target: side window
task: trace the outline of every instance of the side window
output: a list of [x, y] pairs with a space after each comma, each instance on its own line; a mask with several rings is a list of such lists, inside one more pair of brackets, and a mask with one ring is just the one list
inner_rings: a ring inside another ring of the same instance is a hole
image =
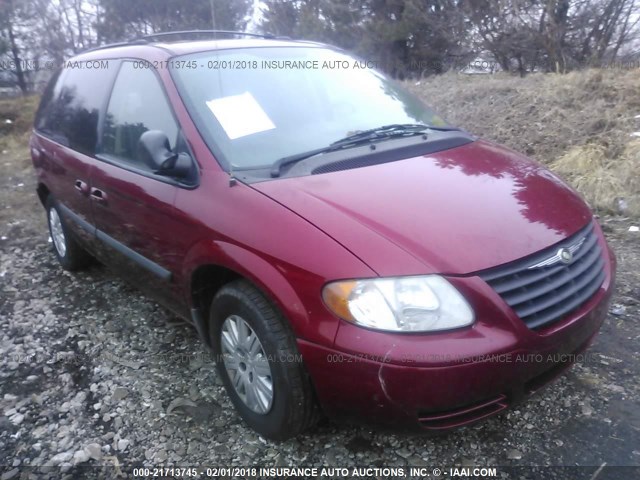
[[115, 70], [116, 62], [108, 60], [97, 60], [85, 62], [74, 62], [64, 69], [55, 83], [51, 82], [45, 91], [36, 121], [36, 128], [51, 136], [56, 140], [84, 154], [91, 155], [95, 153], [97, 138], [99, 113], [109, 89]]
[[114, 156], [140, 169], [151, 169], [138, 155], [138, 140], [143, 133], [149, 130], [159, 130], [166, 134], [169, 140], [171, 149], [175, 149], [179, 129], [165, 95], [157, 77], [150, 69], [135, 68], [133, 62], [124, 62], [117, 77], [109, 103], [105, 119], [102, 137], [102, 153]]
[[35, 118], [34, 125], [36, 129], [46, 134], [55, 134], [55, 125], [53, 125], [53, 115], [52, 117], [53, 106], [59, 95], [62, 83], [60, 78], [61, 70], [57, 70], [49, 81], [43, 93]]

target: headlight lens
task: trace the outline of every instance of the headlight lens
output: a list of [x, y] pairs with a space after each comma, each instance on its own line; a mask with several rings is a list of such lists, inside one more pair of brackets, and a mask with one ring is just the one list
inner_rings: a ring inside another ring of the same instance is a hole
[[445, 279], [436, 275], [429, 276], [389, 278], [334, 282], [326, 285], [323, 291], [323, 298], [328, 307], [339, 317], [356, 324], [371, 328], [389, 331], [423, 332], [443, 330], [462, 327], [472, 324], [474, 320], [474, 312], [462, 295]]

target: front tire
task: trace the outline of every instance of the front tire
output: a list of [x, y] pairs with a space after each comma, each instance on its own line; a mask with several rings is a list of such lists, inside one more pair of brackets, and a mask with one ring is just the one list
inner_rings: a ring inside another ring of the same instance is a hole
[[297, 435], [315, 423], [318, 412], [311, 385], [297, 350], [294, 337], [282, 315], [264, 296], [261, 292], [247, 281], [239, 280], [222, 287], [213, 299], [210, 311], [210, 342], [215, 355], [217, 369], [230, 398], [243, 420], [253, 429], [265, 437], [274, 440], [284, 440]]
[[65, 270], [74, 271], [84, 268], [91, 262], [91, 256], [80, 246], [67, 225], [54, 198], [50, 195], [47, 199], [45, 205], [46, 210], [50, 236], [52, 240], [53, 250], [60, 264]]

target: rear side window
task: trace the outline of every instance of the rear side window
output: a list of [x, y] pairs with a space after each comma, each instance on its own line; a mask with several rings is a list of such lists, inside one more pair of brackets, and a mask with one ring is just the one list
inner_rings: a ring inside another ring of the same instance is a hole
[[71, 61], [61, 73], [59, 78], [50, 92], [45, 92], [45, 97], [35, 126], [45, 134], [73, 149], [88, 155], [94, 155], [97, 141], [98, 123], [100, 111], [108, 94], [118, 62], [109, 60], [80, 62]]
[[52, 77], [44, 90], [38, 110], [35, 118], [34, 125], [37, 130], [45, 134], [51, 135], [55, 135], [55, 127], [52, 120], [53, 120], [52, 109], [55, 102], [54, 101], [58, 96], [60, 91], [62, 82], [60, 80], [61, 70], [57, 70]]
[[179, 128], [159, 80], [153, 71], [147, 68], [135, 68], [134, 62], [124, 62], [116, 79], [107, 110], [104, 124], [102, 142], [102, 152], [115, 157], [137, 168], [148, 170], [151, 168], [138, 156], [138, 140], [143, 133], [149, 130], [159, 130], [166, 134], [169, 140], [171, 149], [175, 149]]

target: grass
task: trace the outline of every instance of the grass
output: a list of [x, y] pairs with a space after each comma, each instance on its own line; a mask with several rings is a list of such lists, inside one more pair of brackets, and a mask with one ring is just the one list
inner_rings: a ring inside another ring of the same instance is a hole
[[600, 210], [607, 213], [616, 213], [620, 211], [626, 211], [634, 215], [640, 214], [640, 182], [639, 178], [640, 162], [640, 140], [632, 140], [627, 143], [623, 151], [618, 155], [610, 157], [606, 148], [598, 144], [589, 144], [574, 147], [550, 165], [552, 169], [567, 179], [576, 189], [584, 194], [592, 205], [596, 206]]
[[26, 149], [39, 99], [37, 94], [13, 99], [0, 99], [0, 151], [7, 151], [7, 153], [17, 153], [21, 155], [25, 155], [26, 151], [20, 151]]

